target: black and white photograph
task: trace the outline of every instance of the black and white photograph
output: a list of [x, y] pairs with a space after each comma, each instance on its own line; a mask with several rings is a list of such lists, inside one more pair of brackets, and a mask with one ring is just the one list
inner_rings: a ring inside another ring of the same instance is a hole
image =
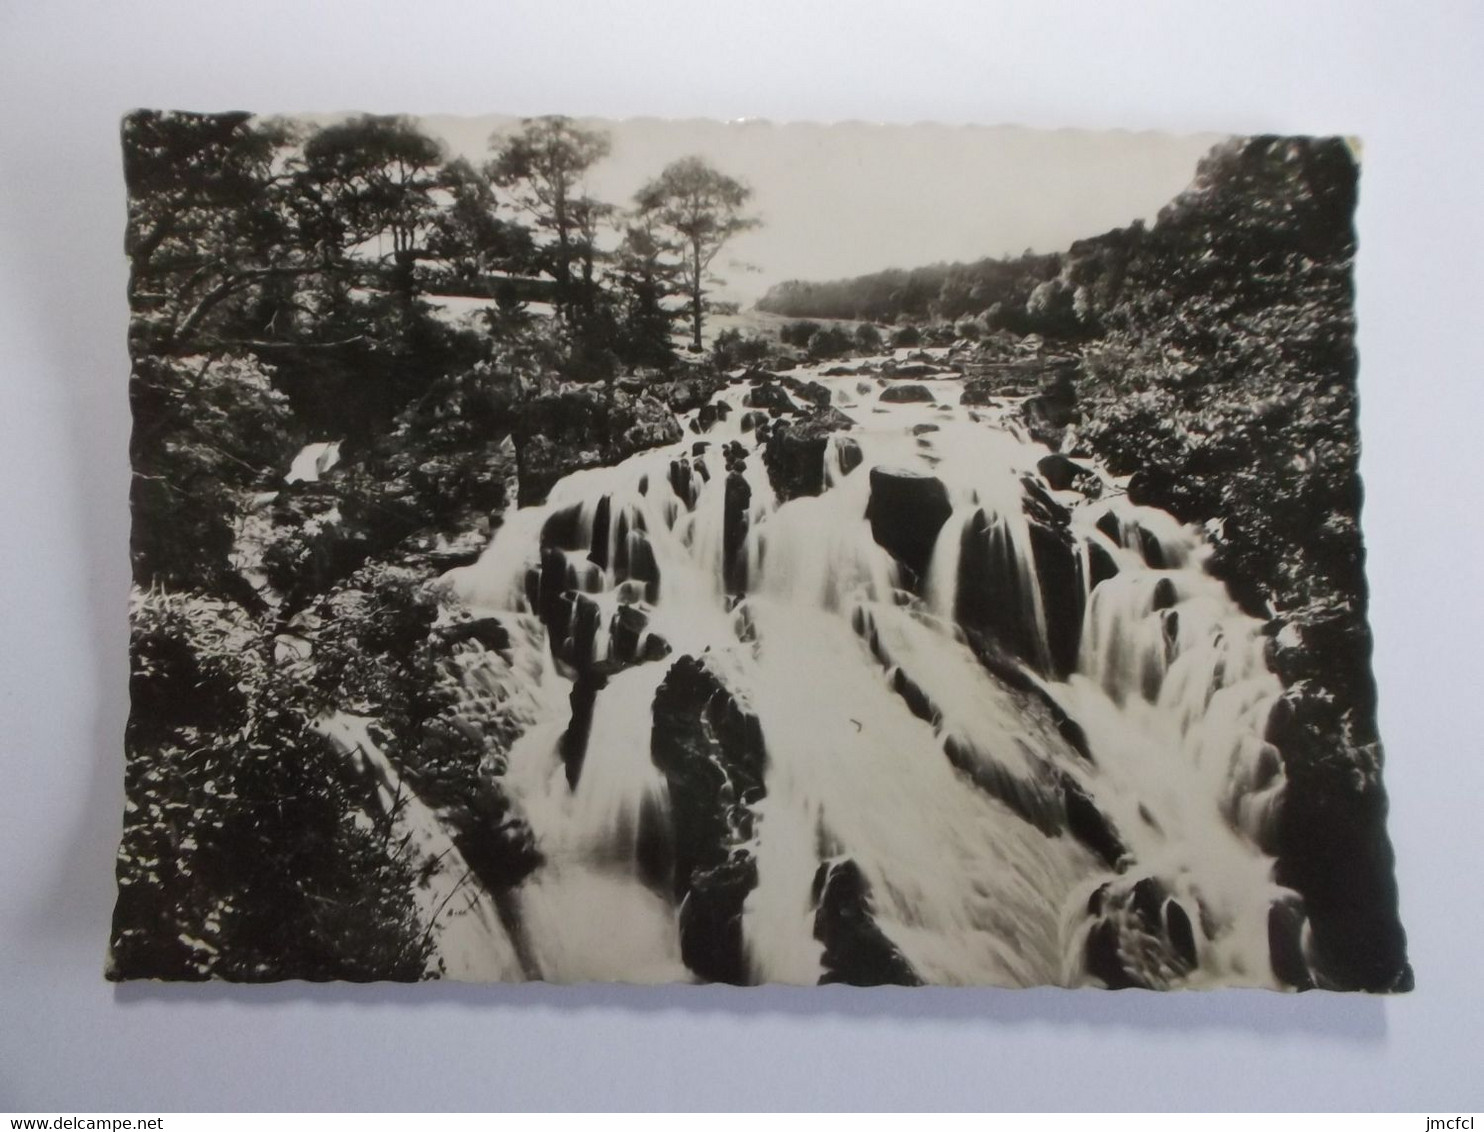
[[585, 982], [1399, 991], [1413, 987], [1388, 838], [1361, 523], [1354, 262], [1364, 148], [1354, 138], [704, 120], [136, 111], [123, 119], [132, 484], [126, 797], [107, 974], [112, 980]]

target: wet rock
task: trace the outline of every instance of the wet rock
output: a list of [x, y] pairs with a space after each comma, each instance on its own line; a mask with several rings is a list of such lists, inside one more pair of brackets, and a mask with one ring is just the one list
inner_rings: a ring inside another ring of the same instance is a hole
[[740, 430], [744, 433], [749, 432], [768, 422], [769, 418], [765, 412], [755, 410], [744, 413], [740, 421]]
[[1084, 611], [1084, 593], [1078, 558], [1072, 539], [1065, 530], [1032, 522], [1029, 531], [1037, 579], [1040, 587], [1047, 634], [1047, 643], [1055, 675], [1064, 676], [1076, 669]]
[[658, 600], [661, 578], [654, 551], [646, 533], [642, 531], [633, 531], [625, 541], [628, 552], [628, 562], [621, 572], [623, 580], [633, 580], [643, 583], [645, 598], [651, 604]]
[[867, 511], [874, 540], [920, 579], [925, 576], [939, 532], [952, 513], [946, 487], [935, 477], [908, 469], [875, 467], [870, 472], [870, 500]]
[[618, 664], [625, 665], [659, 660], [671, 654], [671, 646], [659, 635], [649, 631], [648, 615], [641, 609], [631, 604], [619, 605], [610, 622], [610, 649], [613, 660]]
[[880, 395], [879, 401], [883, 403], [913, 403], [932, 402], [934, 397], [931, 391], [924, 385], [915, 383], [889, 385]]
[[888, 362], [882, 371], [898, 378], [919, 378], [945, 376], [952, 376], [952, 371], [928, 363], [909, 361], [905, 362]]
[[894, 985], [917, 986], [923, 983], [900, 950], [882, 931], [875, 921], [869, 883], [853, 859], [822, 862], [817, 871], [813, 887], [816, 906], [814, 937], [823, 944], [821, 984], [844, 984], [862, 986]]
[[920, 686], [899, 667], [894, 670], [891, 680], [893, 690], [901, 697], [908, 708], [915, 716], [935, 726], [941, 722], [941, 714]]
[[1053, 490], [1064, 491], [1072, 488], [1079, 477], [1090, 474], [1090, 470], [1059, 453], [1052, 453], [1040, 459], [1037, 464], [1037, 470]]
[[591, 547], [588, 557], [590, 561], [602, 569], [607, 570], [610, 565], [609, 557], [610, 535], [612, 531], [612, 497], [606, 494], [601, 496], [594, 511], [593, 528], [591, 540]]
[[552, 512], [544, 522], [540, 536], [541, 547], [555, 547], [571, 551], [588, 549], [581, 535], [581, 505], [574, 505]]
[[1126, 853], [1126, 848], [1108, 818], [1101, 812], [1082, 786], [1068, 775], [1062, 774], [1062, 787], [1069, 832], [1101, 858], [1111, 868], [1115, 868]]
[[848, 474], [861, 464], [863, 460], [863, 454], [858, 441], [852, 437], [841, 437], [837, 442], [837, 449], [839, 456], [841, 470], [843, 474]]
[[962, 528], [955, 617], [964, 628], [982, 634], [1002, 651], [1025, 662], [1039, 666], [1041, 654], [1039, 631], [1034, 618], [1033, 576], [1028, 578], [1021, 568], [1010, 534], [1003, 521], [980, 508]]
[[763, 456], [771, 484], [781, 503], [805, 495], [819, 495], [824, 489], [824, 455], [830, 433], [852, 428], [855, 422], [837, 409], [830, 407], [819, 411], [802, 420], [777, 425], [770, 433]]
[[998, 384], [994, 380], [985, 378], [970, 378], [964, 382], [960, 403], [965, 406], [989, 406], [1000, 394]]
[[763, 796], [766, 753], [758, 718], [743, 708], [704, 661], [684, 655], [674, 662], [655, 695], [650, 757], [666, 779], [671, 805], [673, 894], [680, 907], [681, 955], [689, 968], [707, 980], [740, 983], [749, 982], [741, 925], [743, 903], [756, 883], [756, 864], [750, 853], [755, 821], [753, 808]]
[[724, 581], [729, 593], [742, 594], [746, 587], [746, 564], [743, 551], [749, 528], [749, 513], [751, 498], [751, 486], [743, 475], [734, 471], [728, 474], [725, 485], [723, 541], [723, 561]]
[[797, 407], [785, 389], [780, 385], [765, 383], [754, 386], [744, 395], [743, 402], [744, 407], [782, 412], [794, 412]]
[[575, 681], [569, 699], [571, 707], [571, 720], [559, 743], [559, 751], [565, 770], [565, 776], [571, 789], [576, 790], [586, 756], [597, 698], [608, 682], [608, 676], [602, 673], [589, 670], [580, 672]]
[[780, 380], [783, 385], [800, 399], [809, 403], [819, 409], [830, 404], [831, 397], [829, 389], [818, 381], [804, 381], [790, 375], [783, 375]]
[[650, 396], [668, 406], [672, 412], [679, 413], [695, 410], [711, 400], [722, 384], [720, 380], [709, 376], [699, 376], [656, 385], [649, 387]]
[[694, 509], [698, 496], [698, 488], [693, 479], [691, 460], [682, 457], [671, 461], [669, 467], [669, 480], [672, 490], [688, 510]]
[[1165, 933], [1178, 960], [1187, 968], [1194, 968], [1198, 962], [1198, 952], [1194, 929], [1188, 913], [1180, 902], [1172, 897], [1164, 905], [1164, 921]]
[[448, 644], [455, 644], [467, 641], [476, 641], [489, 651], [504, 652], [510, 648], [511, 640], [509, 631], [497, 617], [486, 616], [452, 624], [442, 630], [442, 640]]
[[1099, 919], [1089, 931], [1084, 948], [1084, 963], [1088, 973], [1101, 981], [1108, 989], [1117, 990], [1147, 987], [1146, 983], [1137, 979], [1129, 972], [1120, 949], [1119, 932], [1111, 920]]
[[1090, 539], [1086, 544], [1090, 575], [1090, 587], [1094, 588], [1103, 581], [1116, 575], [1120, 571], [1111, 553], [1101, 543]]

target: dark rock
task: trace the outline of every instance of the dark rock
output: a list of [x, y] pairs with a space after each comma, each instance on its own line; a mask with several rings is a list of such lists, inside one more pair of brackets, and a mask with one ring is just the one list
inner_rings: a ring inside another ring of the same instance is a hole
[[579, 673], [569, 698], [572, 713], [570, 722], [559, 743], [559, 752], [565, 768], [565, 774], [570, 788], [575, 790], [579, 781], [589, 742], [597, 696], [607, 684], [609, 678], [605, 674], [589, 670]]
[[1052, 497], [1038, 480], [1030, 476], [1026, 476], [1020, 481], [1023, 489], [1022, 508], [1028, 519], [1033, 522], [1056, 528], [1067, 528], [1070, 523], [1070, 511]]
[[1090, 575], [1090, 587], [1094, 588], [1103, 581], [1114, 576], [1120, 571], [1111, 553], [1099, 542], [1089, 539], [1086, 544]]
[[824, 946], [820, 983], [865, 986], [892, 985], [919, 986], [922, 982], [897, 946], [890, 941], [875, 922], [869, 884], [858, 865], [849, 858], [821, 863], [814, 879], [816, 909], [814, 935]]
[[890, 385], [880, 393], [879, 401], [883, 403], [909, 403], [932, 402], [934, 397], [931, 391], [924, 385], [913, 383]]
[[861, 464], [863, 460], [863, 454], [858, 441], [852, 437], [839, 438], [837, 445], [841, 470], [843, 474], [848, 474]]
[[637, 606], [625, 604], [619, 606], [610, 622], [610, 651], [614, 662], [624, 665], [659, 660], [671, 654], [671, 647], [663, 638], [648, 630], [648, 615]]
[[692, 475], [692, 466], [690, 460], [685, 458], [671, 460], [669, 467], [669, 481], [673, 491], [688, 510], [694, 509], [698, 496], [698, 490]]
[[743, 553], [750, 521], [751, 486], [743, 475], [734, 471], [728, 474], [725, 485], [723, 540], [723, 568], [725, 584], [729, 593], [740, 594], [746, 590], [746, 562]]
[[660, 590], [661, 577], [652, 546], [646, 533], [637, 530], [630, 533], [625, 541], [628, 552], [627, 566], [622, 572], [626, 581], [630, 579], [644, 583], [645, 600], [651, 603], [657, 602]]
[[890, 374], [898, 378], [918, 378], [942, 376], [951, 372], [932, 364], [908, 361], [908, 362], [891, 363]]
[[901, 697], [908, 708], [915, 716], [935, 726], [941, 721], [941, 714], [918, 684], [909, 677], [899, 666], [892, 674], [892, 688]]
[[510, 648], [511, 640], [509, 631], [497, 617], [485, 616], [450, 625], [442, 631], [442, 639], [450, 645], [472, 640], [478, 642], [488, 651], [503, 652]]
[[754, 807], [764, 794], [763, 777], [767, 761], [759, 721], [742, 707], [704, 661], [685, 655], [674, 662], [655, 695], [651, 758], [666, 780], [671, 803], [673, 894], [680, 906], [681, 954], [689, 968], [705, 979], [737, 983], [749, 981], [740, 925], [743, 905], [756, 880], [756, 866], [749, 849], [754, 833]]
[[1039, 523], [1031, 523], [1029, 529], [1036, 575], [1040, 586], [1047, 633], [1047, 642], [1054, 675], [1064, 676], [1076, 669], [1084, 612], [1084, 593], [1078, 558], [1071, 536], [1063, 529], [1055, 529]]
[[785, 389], [780, 385], [767, 383], [754, 386], [744, 395], [743, 404], [747, 408], [771, 410], [782, 412], [795, 412], [797, 407]]
[[744, 413], [740, 422], [740, 430], [744, 433], [751, 431], [761, 425], [766, 423], [769, 419], [765, 412], [755, 410]]
[[1052, 453], [1040, 459], [1037, 464], [1038, 472], [1054, 490], [1062, 491], [1071, 489], [1079, 476], [1090, 474], [1090, 470], [1059, 453]]
[[1119, 932], [1111, 920], [1099, 919], [1088, 932], [1084, 950], [1084, 960], [1087, 971], [1104, 983], [1107, 988], [1116, 990], [1146, 987], [1145, 983], [1137, 979], [1128, 971], [1120, 950]]
[[1098, 808], [1086, 791], [1071, 776], [1062, 774], [1062, 787], [1069, 833], [1095, 853], [1111, 868], [1115, 868], [1126, 853], [1126, 848], [1107, 817]]
[[710, 446], [710, 441], [695, 441], [692, 446], [691, 453], [692, 457], [700, 457]]
[[1000, 393], [999, 388], [993, 380], [984, 378], [971, 378], [964, 382], [960, 403], [964, 406], [988, 406]]
[[1027, 586], [1036, 584], [1023, 577], [1007, 524], [979, 508], [964, 526], [961, 535], [956, 619], [966, 629], [982, 634], [1009, 655], [1031, 664], [1039, 665], [1041, 649], [1038, 628], [1033, 617], [1033, 597]]
[[944, 483], [935, 477], [907, 469], [875, 467], [870, 472], [871, 491], [867, 514], [875, 541], [921, 579], [925, 576], [939, 532], [953, 511]]
[[763, 458], [768, 471], [770, 482], [781, 503], [802, 496], [820, 494], [824, 487], [824, 455], [830, 433], [851, 428], [855, 422], [837, 409], [830, 406], [804, 419], [775, 427], [768, 439]]
[[790, 375], [784, 375], [779, 379], [789, 390], [803, 400], [809, 402], [817, 408], [821, 408], [829, 404], [831, 399], [829, 389], [818, 381], [804, 381]]
[[554, 512], [544, 521], [540, 537], [541, 547], [558, 547], [564, 550], [574, 551], [587, 549], [581, 537], [581, 508], [578, 503]]
[[1190, 917], [1181, 903], [1173, 897], [1166, 901], [1164, 908], [1164, 921], [1165, 933], [1177, 957], [1187, 969], [1192, 969], [1198, 964], [1198, 952], [1194, 929]]
[[921, 423], [912, 427], [913, 436], [921, 436], [930, 433], [940, 431], [940, 426], [932, 423]]
[[594, 514], [591, 547], [588, 557], [591, 562], [605, 570], [610, 567], [609, 554], [610, 535], [612, 528], [612, 497], [606, 494], [599, 498]]

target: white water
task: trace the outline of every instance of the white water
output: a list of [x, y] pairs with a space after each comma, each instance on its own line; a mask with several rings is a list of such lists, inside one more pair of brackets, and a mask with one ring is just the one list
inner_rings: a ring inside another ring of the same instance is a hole
[[[754, 432], [743, 429], [745, 383], [717, 395], [733, 410], [704, 435], [562, 479], [546, 504], [510, 513], [480, 561], [445, 577], [461, 602], [514, 628], [525, 667], [489, 694], [531, 696], [533, 723], [511, 749], [502, 783], [535, 834], [545, 862], [514, 893], [532, 973], [551, 979], [689, 979], [681, 959], [677, 911], [667, 886], [646, 883], [639, 865], [642, 820], [670, 806], [666, 782], [649, 757], [654, 693], [678, 656], [700, 656], [759, 720], [767, 750], [766, 795], [753, 809], [757, 883], [744, 904], [741, 925], [752, 979], [812, 984], [822, 975], [822, 943], [814, 937], [814, 880], [821, 861], [852, 858], [868, 882], [873, 921], [924, 982], [1011, 985], [1096, 982], [1085, 965], [1090, 895], [1107, 884], [1099, 907], [1116, 931], [1119, 960], [1146, 985], [1276, 985], [1268, 956], [1267, 909], [1280, 898], [1263, 845], [1283, 790], [1281, 763], [1261, 737], [1280, 685], [1264, 666], [1259, 628], [1204, 571], [1201, 538], [1160, 511], [1063, 492], [1086, 586], [1094, 546], [1119, 572], [1089, 592], [1076, 671], [1057, 679], [1021, 483], [1046, 453], [1010, 423], [1008, 409], [961, 409], [957, 380], [926, 380], [932, 403], [882, 404], [877, 380], [795, 373], [822, 382], [852, 420], [863, 462], [847, 474], [837, 439], [825, 450], [825, 493], [777, 505]], [[531, 613], [527, 573], [541, 570], [541, 529], [554, 514], [580, 509], [558, 567], [600, 610], [593, 651], [600, 662], [617, 648], [608, 628], [621, 604], [640, 608], [670, 655], [616, 669], [597, 696], [587, 753], [574, 791], [559, 749], [571, 718], [572, 668]], [[939, 533], [920, 598], [873, 536], [866, 515], [873, 466], [927, 471], [946, 484], [953, 513]], [[980, 663], [953, 622], [961, 590], [1013, 578], [1015, 616], [1033, 640], [1021, 668], [1038, 693], [1011, 689]], [[744, 598], [729, 597], [724, 550], [726, 475], [722, 447], [737, 440], [747, 449], [742, 474], [750, 490]], [[1126, 851], [1114, 868], [1069, 833], [1064, 789], [1071, 783], [1107, 818]], [[960, 577], [962, 531], [980, 514], [994, 578]], [[659, 580], [657, 595], [616, 567], [644, 550], [651, 549]], [[1163, 909], [1153, 923], [1135, 913], [1135, 884], [1152, 877]], [[1058, 732], [1054, 703], [1082, 728], [1093, 760], [1089, 763]], [[928, 698], [932, 723], [918, 717], [893, 687], [899, 673]], [[1193, 966], [1166, 925], [1182, 911], [1194, 929]], [[708, 472], [671, 468], [703, 439]]]

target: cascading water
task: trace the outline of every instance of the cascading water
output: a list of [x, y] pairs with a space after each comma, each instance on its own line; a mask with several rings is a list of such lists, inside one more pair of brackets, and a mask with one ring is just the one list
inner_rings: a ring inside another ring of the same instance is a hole
[[[1202, 539], [1164, 513], [1132, 505], [1089, 463], [1109, 499], [1052, 489], [1036, 472], [1047, 451], [1013, 426], [1012, 407], [963, 408], [958, 380], [926, 380], [927, 400], [882, 399], [888, 382], [798, 370], [761, 390], [739, 379], [686, 418], [686, 440], [559, 481], [546, 503], [508, 514], [481, 560], [445, 577], [461, 604], [514, 628], [511, 660], [483, 692], [529, 696], [532, 722], [511, 748], [500, 783], [534, 834], [544, 862], [511, 895], [526, 975], [554, 979], [682, 980], [716, 969], [695, 959], [719, 939], [739, 942], [739, 981], [890, 981], [962, 984], [1275, 985], [1270, 925], [1294, 923], [1295, 897], [1271, 882], [1270, 832], [1283, 787], [1282, 763], [1263, 735], [1281, 688], [1264, 664], [1261, 632], [1205, 570]], [[780, 502], [763, 453], [805, 401], [801, 382], [827, 390], [840, 427], [809, 452], [820, 491]], [[659, 734], [660, 704], [682, 678], [701, 688], [684, 743]], [[700, 828], [714, 844], [684, 844]]]

